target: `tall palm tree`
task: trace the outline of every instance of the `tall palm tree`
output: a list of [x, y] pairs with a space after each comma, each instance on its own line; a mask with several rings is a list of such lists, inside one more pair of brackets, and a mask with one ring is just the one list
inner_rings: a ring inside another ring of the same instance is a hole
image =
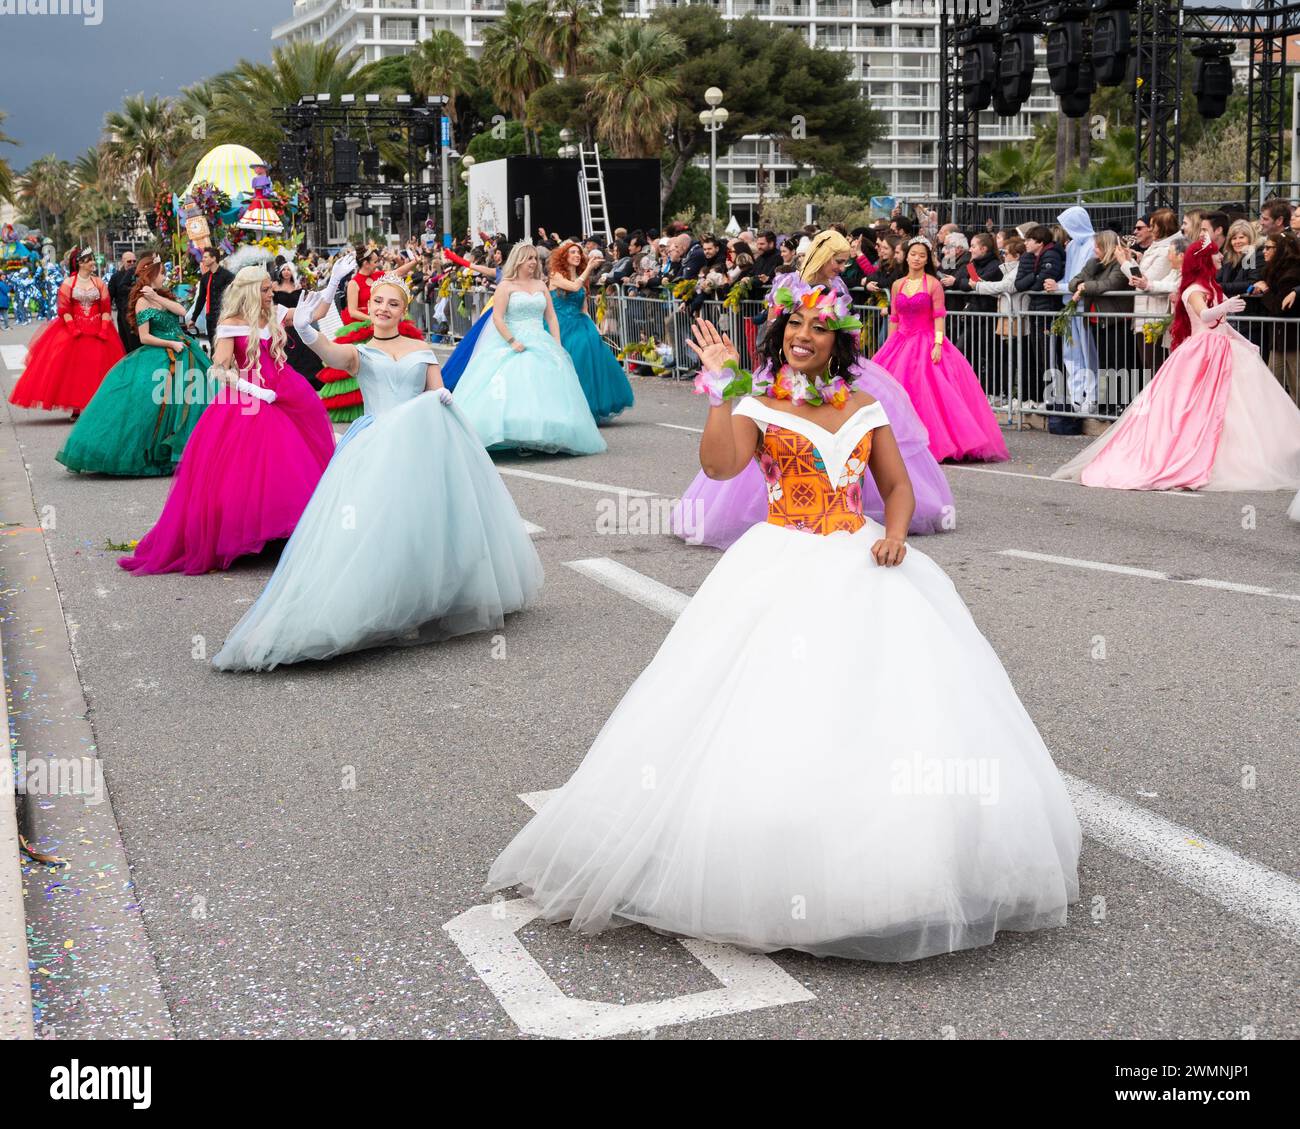
[[357, 74], [359, 57], [355, 52], [342, 52], [335, 46], [313, 43], [295, 43], [274, 50], [269, 64], [240, 60], [235, 67], [211, 80], [210, 89], [192, 91], [190, 101], [198, 107], [206, 97], [210, 102], [207, 121], [206, 140], [209, 147], [226, 143], [243, 144], [269, 160], [284, 136], [274, 117], [276, 109], [296, 105], [304, 94], [330, 93], [336, 101], [341, 94], [367, 93], [365, 79]]
[[[525, 119], [525, 105], [530, 94], [553, 80], [552, 72], [541, 46], [543, 22], [547, 14], [542, 3], [525, 4], [518, 0], [507, 0], [503, 16], [484, 32], [480, 67], [483, 78], [498, 105], [511, 111], [516, 119], [522, 123]], [[525, 130], [525, 145], [528, 146], [528, 134]]]
[[456, 98], [478, 86], [478, 68], [476, 62], [467, 52], [463, 42], [454, 32], [440, 29], [419, 43], [411, 58], [411, 75], [415, 90], [423, 96], [444, 94], [448, 99], [447, 112], [450, 124], [451, 146], [456, 147], [456, 128], [458, 123]]
[[665, 28], [631, 21], [620, 23], [602, 34], [593, 47], [588, 102], [596, 111], [596, 134], [621, 157], [650, 157], [659, 155], [665, 146], [667, 133], [677, 113], [680, 91], [674, 70], [686, 55], [683, 41]]
[[[0, 158], [0, 200], [12, 200], [16, 190], [15, 179], [12, 167], [6, 159]], [[0, 144], [18, 145], [18, 141], [8, 135], [0, 128]], [[0, 125], [1, 127], [8, 116], [6, 111], [0, 110]]]
[[133, 201], [143, 210], [151, 209], [161, 184], [161, 171], [183, 145], [186, 137], [183, 121], [171, 100], [141, 95], [128, 96], [120, 109], [106, 114], [105, 125], [108, 138], [105, 144], [106, 161], [116, 174], [130, 185]]
[[17, 180], [17, 200], [35, 214], [42, 232], [53, 237], [63, 235], [62, 218], [71, 205], [74, 191], [72, 169], [68, 163], [51, 154], [35, 160]]
[[69, 233], [77, 235], [82, 242], [88, 242], [93, 236], [98, 244], [100, 235], [122, 209], [126, 201], [121, 184], [111, 168], [102, 145], [86, 151], [72, 163], [71, 174], [74, 196], [67, 223]]
[[620, 0], [544, 0], [546, 15], [541, 44], [548, 61], [557, 66], [561, 66], [566, 77], [577, 77], [590, 54], [590, 49], [595, 39], [621, 12]]

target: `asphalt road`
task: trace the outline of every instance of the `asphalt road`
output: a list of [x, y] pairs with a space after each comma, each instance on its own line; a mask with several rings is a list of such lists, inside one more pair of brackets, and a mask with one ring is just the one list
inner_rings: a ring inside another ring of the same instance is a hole
[[[993, 470], [949, 469], [959, 511], [957, 531], [912, 542], [949, 571], [1085, 808], [1082, 898], [1061, 930], [1003, 937], [985, 949], [898, 966], [698, 950], [637, 927], [588, 938], [526, 920], [528, 909], [507, 898], [483, 910], [486, 868], [547, 791], [562, 785], [670, 627], [671, 592], [690, 597], [719, 556], [656, 532], [603, 535], [598, 518], [621, 487], [675, 497], [693, 478], [702, 407], [685, 386], [650, 377], [636, 384], [637, 408], [605, 431], [608, 455], [500, 459], [507, 481], [548, 568], [542, 602], [503, 631], [422, 648], [378, 651], [262, 675], [218, 675], [206, 662], [271, 573], [269, 556], [208, 577], [130, 577], [104, 545], [141, 537], [161, 509], [167, 482], [76, 478], [52, 459], [69, 426], [65, 417], [12, 412], [37, 511], [53, 506], [58, 522], [45, 533], [66, 623], [29, 623], [7, 614], [4, 644], [37, 630], [56, 648], [66, 624], [172, 1029], [180, 1037], [514, 1037], [523, 1034], [624, 1035], [628, 1037], [1293, 1038], [1300, 1034], [1300, 815], [1300, 527], [1287, 521], [1283, 494], [1179, 496], [1098, 491], [1043, 479], [1084, 442], [1031, 431], [1007, 433], [1014, 460]], [[73, 1020], [72, 988], [43, 985], [47, 1022], [54, 1033], [113, 1034]], [[569, 565], [604, 558], [632, 570], [639, 601]], [[8, 392], [25, 331], [2, 333]], [[22, 582], [0, 544], [6, 590]], [[566, 1004], [564, 995], [619, 1007]]]

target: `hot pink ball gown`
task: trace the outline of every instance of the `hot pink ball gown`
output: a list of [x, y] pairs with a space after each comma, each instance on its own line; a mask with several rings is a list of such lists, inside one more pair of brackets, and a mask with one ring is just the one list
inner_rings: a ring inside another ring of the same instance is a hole
[[[1094, 487], [1137, 490], [1201, 489], [1223, 491], [1295, 489], [1300, 486], [1300, 411], [1264, 363], [1256, 347], [1222, 320], [1209, 327], [1188, 308], [1192, 333], [1173, 352], [1115, 425], [1052, 475]], [[1183, 296], [1184, 304], [1192, 292], [1205, 289], [1194, 285]]]
[[938, 365], [931, 360], [936, 319], [941, 321], [946, 313], [942, 285], [927, 276], [924, 288], [910, 296], [904, 293], [905, 279], [894, 292], [888, 339], [872, 359], [888, 371], [906, 390], [929, 436], [930, 451], [937, 460], [1005, 460], [1010, 458], [1001, 431], [976, 374], [962, 353], [945, 336]]
[[[243, 377], [277, 393], [270, 404], [223, 384], [219, 397], [206, 407], [186, 446], [174, 482], [158, 522], [140, 542], [134, 555], [118, 561], [123, 568], [139, 574], [178, 572], [195, 575], [229, 567], [236, 558], [261, 551], [267, 542], [290, 537], [334, 452], [335, 440], [327, 411], [307, 380], [286, 364], [277, 363], [271, 353], [270, 328], [261, 330], [260, 364]], [[234, 337], [236, 364], [243, 367], [252, 336], [247, 326], [220, 325], [216, 337]]]

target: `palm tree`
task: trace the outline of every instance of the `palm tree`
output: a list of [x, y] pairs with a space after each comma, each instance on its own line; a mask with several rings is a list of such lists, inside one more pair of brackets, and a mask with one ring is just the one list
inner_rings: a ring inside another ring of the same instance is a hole
[[548, 61], [557, 66], [561, 66], [566, 77], [578, 77], [582, 65], [590, 54], [590, 47], [597, 35], [619, 16], [621, 11], [619, 0], [543, 0], [546, 10], [541, 44]]
[[593, 46], [588, 104], [596, 110], [596, 134], [621, 157], [650, 157], [660, 155], [678, 108], [680, 91], [674, 70], [686, 55], [683, 41], [665, 28], [636, 22], [622, 22], [604, 33]]
[[68, 226], [70, 232], [76, 234], [82, 242], [88, 242], [92, 234], [97, 244], [101, 233], [121, 211], [125, 202], [121, 184], [112, 170], [101, 145], [88, 150], [74, 161], [71, 167], [71, 174], [75, 195], [69, 215]]
[[33, 162], [17, 181], [17, 200], [34, 212], [42, 232], [55, 238], [55, 231], [62, 235], [62, 218], [72, 202], [73, 190], [72, 167], [51, 153]]
[[1053, 182], [1054, 153], [1047, 150], [1042, 138], [1037, 138], [1028, 147], [1008, 146], [980, 159], [979, 170], [980, 189], [984, 192], [1006, 192], [1026, 194], [1049, 188]]
[[337, 47], [314, 43], [296, 43], [274, 50], [270, 64], [242, 60], [231, 70], [215, 77], [207, 89], [192, 89], [186, 96], [193, 105], [200, 106], [205, 98], [210, 104], [207, 119], [206, 140], [208, 147], [229, 143], [245, 145], [270, 161], [284, 134], [275, 120], [275, 110], [296, 105], [304, 94], [330, 93], [335, 101], [343, 94], [367, 93], [367, 82], [358, 73], [359, 56], [354, 52], [342, 53]]
[[411, 57], [411, 77], [416, 92], [423, 96], [442, 94], [448, 98], [447, 113], [450, 124], [450, 141], [452, 149], [456, 147], [456, 127], [458, 122], [456, 106], [457, 97], [474, 89], [478, 84], [478, 68], [474, 59], [468, 55], [463, 42], [455, 33], [445, 30], [437, 30], [419, 44]]
[[[12, 200], [16, 190], [14, 174], [12, 168], [6, 159], [0, 158], [0, 200]], [[17, 140], [9, 136], [0, 128], [0, 144], [18, 145]], [[0, 110], [0, 125], [1, 127], [8, 116], [6, 111]]]
[[128, 96], [120, 110], [108, 112], [105, 123], [108, 139], [105, 143], [105, 159], [115, 175], [130, 185], [133, 201], [143, 210], [150, 210], [161, 185], [161, 170], [183, 146], [187, 137], [183, 121], [171, 100], [141, 95]]
[[[483, 78], [498, 105], [511, 110], [515, 118], [522, 123], [525, 119], [525, 105], [529, 96], [552, 80], [552, 72], [541, 46], [543, 21], [546, 15], [545, 6], [539, 3], [525, 4], [518, 0], [507, 0], [503, 16], [484, 32], [480, 67]], [[527, 130], [524, 136], [527, 149], [528, 136]]]

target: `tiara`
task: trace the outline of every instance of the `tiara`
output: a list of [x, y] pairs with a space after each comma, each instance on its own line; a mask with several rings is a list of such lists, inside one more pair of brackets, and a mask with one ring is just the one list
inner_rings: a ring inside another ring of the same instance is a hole
[[787, 314], [798, 308], [812, 311], [828, 330], [861, 330], [862, 322], [853, 314], [851, 300], [847, 295], [821, 285], [811, 285], [795, 274], [780, 275], [768, 299], [768, 307], [776, 315]]
[[412, 295], [408, 286], [399, 275], [390, 272], [384, 274], [371, 284], [371, 291], [381, 285], [388, 285], [399, 289], [404, 295], [408, 306], [412, 300]]
[[905, 246], [908, 248], [915, 244], [922, 244], [930, 250], [933, 250], [933, 246], [927, 237], [920, 235], [916, 235], [909, 239]]

